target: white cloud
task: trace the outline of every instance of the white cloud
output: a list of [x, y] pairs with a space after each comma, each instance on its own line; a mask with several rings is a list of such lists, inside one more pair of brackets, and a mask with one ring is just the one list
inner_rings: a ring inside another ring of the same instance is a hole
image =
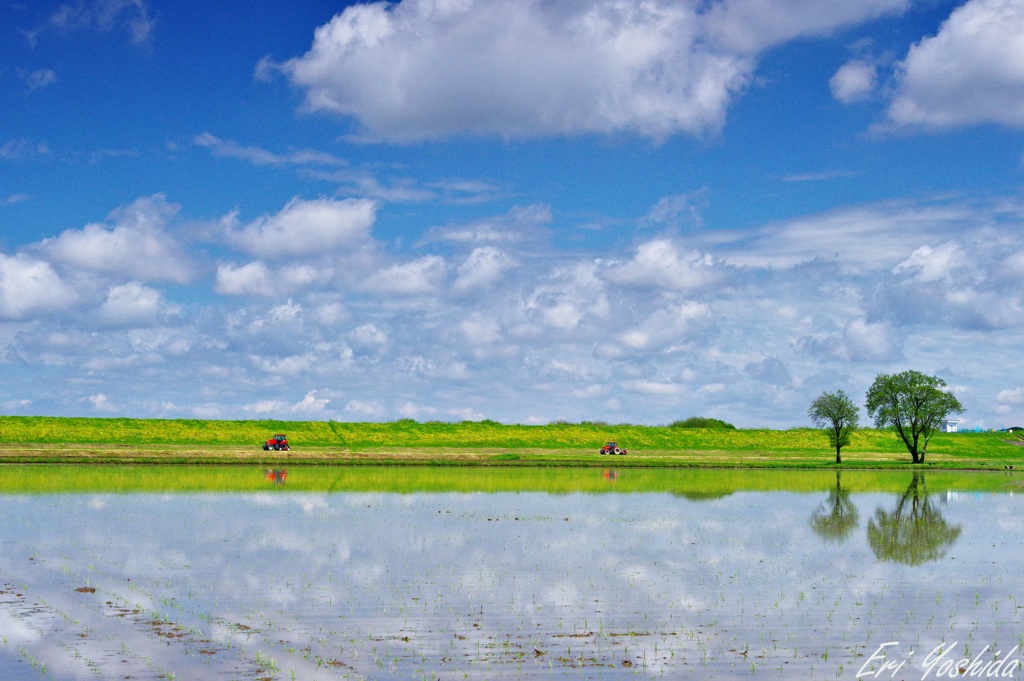
[[694, 228], [703, 226], [702, 212], [707, 208], [708, 198], [708, 193], [706, 189], [695, 191], [661, 198], [644, 219], [644, 223], [674, 227], [681, 227]]
[[58, 78], [56, 72], [50, 69], [40, 69], [30, 72], [19, 72], [20, 76], [30, 90], [35, 91], [41, 90], [57, 82]]
[[350, 400], [345, 406], [345, 411], [354, 414], [359, 417], [370, 418], [380, 418], [386, 413], [383, 406], [379, 402], [372, 400]]
[[247, 404], [242, 406], [243, 411], [264, 415], [276, 412], [285, 411], [289, 409], [289, 405], [285, 402], [281, 400], [261, 400], [254, 403]]
[[854, 60], [842, 66], [830, 79], [829, 84], [833, 97], [843, 103], [852, 103], [866, 99], [871, 96], [877, 85], [877, 69], [875, 65], [861, 60]]
[[[767, 226], [753, 236], [708, 231], [642, 242], [615, 262], [597, 259], [590, 249], [559, 246], [540, 233], [511, 245], [440, 239], [410, 246], [380, 244], [340, 282], [341, 252], [308, 256], [309, 264], [276, 268], [268, 261], [221, 263], [215, 281], [200, 279], [173, 294], [189, 312], [176, 314], [168, 292], [139, 280], [116, 281], [45, 261], [40, 244], [0, 260], [0, 292], [16, 292], [0, 300], [0, 358], [13, 373], [52, 366], [67, 405], [88, 405], [87, 395], [104, 394], [118, 411], [162, 416], [279, 417], [340, 415], [349, 418], [444, 417], [467, 412], [504, 420], [613, 418], [662, 423], [679, 418], [677, 396], [686, 394], [686, 410], [746, 424], [803, 423], [807, 404], [825, 377], [840, 377], [851, 394], [863, 391], [878, 371], [969, 365], [972, 374], [955, 380], [974, 389], [970, 412], [980, 420], [1012, 405], [1003, 370], [1024, 329], [1024, 288], [1019, 243], [1024, 206], [1013, 196], [998, 199], [903, 201], [854, 206]], [[175, 390], [170, 370], [200, 377], [194, 406], [177, 394], [140, 401], [125, 386], [141, 394]], [[59, 410], [52, 396], [28, 383], [15, 397], [30, 400], [35, 410]], [[265, 297], [263, 301], [225, 297], [208, 303], [210, 283], [217, 293]], [[452, 300], [443, 286], [449, 281], [467, 294]], [[320, 384], [344, 388], [344, 397], [316, 388]], [[432, 248], [451, 255], [451, 268]], [[765, 391], [764, 399], [750, 400], [751, 391]], [[372, 270], [375, 258], [389, 260]]]
[[996, 397], [996, 402], [1005, 405], [1019, 405], [1024, 404], [1024, 388], [1018, 387], [1017, 388], [1000, 390]]
[[438, 287], [446, 269], [446, 263], [441, 256], [429, 255], [407, 263], [397, 264], [375, 272], [366, 279], [363, 286], [366, 290], [381, 294], [410, 295], [433, 293]]
[[927, 128], [944, 128], [992, 122], [1016, 128], [1024, 127], [1024, 5], [1018, 0], [970, 0], [952, 12], [935, 36], [924, 38], [910, 49], [897, 74], [896, 92], [888, 111], [888, 118], [895, 126], [921, 126]]
[[0, 252], [0, 318], [13, 319], [22, 319], [36, 314], [57, 312], [67, 309], [76, 302], [77, 296], [72, 287], [65, 283], [48, 263], [22, 255], [8, 256]]
[[605, 275], [610, 281], [625, 285], [681, 291], [697, 288], [712, 283], [717, 276], [714, 267], [714, 260], [708, 255], [695, 251], [681, 255], [676, 244], [667, 239], [659, 239], [639, 245], [633, 259], [625, 263], [613, 266]]
[[918, 282], [932, 282], [949, 277], [956, 270], [962, 266], [965, 256], [958, 243], [950, 241], [936, 248], [930, 246], [926, 244], [916, 249], [903, 261], [894, 268], [894, 274], [908, 274]]
[[997, 274], [1003, 277], [1013, 278], [1020, 277], [1024, 277], [1024, 251], [1018, 251], [1006, 257], [998, 267]]
[[276, 153], [254, 146], [244, 146], [232, 140], [224, 140], [215, 136], [208, 132], [203, 132], [192, 139], [193, 144], [208, 149], [217, 157], [236, 158], [258, 165], [332, 166], [345, 166], [347, 162], [328, 153], [306, 149], [293, 150], [283, 153]]
[[344, 322], [350, 318], [350, 314], [342, 302], [332, 301], [317, 305], [312, 312], [313, 319], [318, 323], [327, 326], [334, 326]]
[[680, 304], [675, 304], [663, 309], [656, 310], [640, 324], [622, 333], [620, 339], [623, 344], [635, 350], [648, 350], [674, 344], [684, 344], [692, 340], [694, 336], [706, 332], [714, 320], [714, 316], [708, 305], [698, 302], [688, 301]]
[[106, 32], [117, 30], [127, 31], [132, 42], [138, 45], [146, 44], [150, 38], [155, 23], [149, 15], [147, 4], [144, 0], [93, 0], [89, 2], [63, 3], [53, 12], [41, 26], [24, 34], [34, 46], [42, 34], [51, 32], [63, 35], [74, 31], [87, 30]]
[[760, 51], [799, 37], [830, 34], [836, 30], [889, 14], [901, 13], [909, 7], [911, 0], [860, 0], [856, 2], [821, 2], [817, 0], [725, 0], [709, 3], [706, 21], [711, 35], [734, 50], [748, 52]]
[[251, 356], [250, 360], [262, 373], [289, 376], [307, 373], [315, 364], [315, 356], [308, 353], [278, 357]]
[[[897, 266], [924, 242], [938, 238], [950, 238], [962, 231], [976, 226], [977, 207], [953, 201], [934, 201], [900, 202], [894, 201], [840, 208], [826, 213], [810, 215], [766, 227], [754, 236], [724, 232], [712, 236], [720, 243], [714, 250], [715, 255], [731, 265], [760, 268], [785, 268], [817, 260], [836, 261], [848, 272], [885, 270]], [[1010, 210], [1024, 215], [1019, 207]]]
[[494, 319], [479, 315], [475, 315], [460, 322], [459, 327], [467, 343], [476, 346], [498, 343], [502, 341], [501, 328], [499, 323]]
[[325, 410], [331, 399], [325, 398], [317, 397], [317, 391], [313, 391], [309, 391], [301, 401], [293, 406], [292, 410], [296, 412], [321, 412]]
[[214, 290], [219, 293], [233, 295], [252, 295], [273, 296], [277, 291], [274, 280], [265, 264], [261, 262], [253, 262], [239, 266], [224, 264], [218, 266]]
[[286, 295], [326, 280], [329, 273], [318, 271], [312, 267], [292, 263], [272, 268], [259, 260], [241, 265], [226, 263], [218, 265], [214, 289], [218, 293], [232, 295], [276, 297]]
[[26, 139], [15, 139], [3, 142], [0, 146], [0, 160], [15, 161], [37, 156], [47, 156], [51, 154], [49, 147], [44, 143], [34, 143]]
[[100, 318], [109, 324], [120, 326], [146, 326], [158, 322], [161, 316], [174, 311], [165, 304], [161, 293], [138, 282], [131, 282], [110, 289], [106, 300], [99, 309]]
[[96, 411], [107, 413], [113, 413], [117, 410], [104, 393], [98, 393], [89, 396], [85, 399], [92, 407]]
[[599, 320], [606, 318], [609, 311], [609, 303], [606, 293], [606, 284], [598, 278], [593, 264], [587, 263], [562, 267], [551, 274], [547, 280], [537, 285], [526, 301], [525, 310], [531, 317], [521, 335], [536, 333], [537, 326], [533, 322], [533, 316], [537, 317], [543, 327], [565, 331], [573, 331], [586, 319]]
[[681, 394], [684, 390], [683, 386], [674, 383], [653, 381], [644, 379], [636, 379], [623, 382], [622, 387], [628, 391], [652, 395], [665, 396]]
[[370, 200], [358, 199], [335, 200], [329, 199], [302, 200], [296, 198], [291, 201], [277, 214], [263, 217], [239, 229], [228, 228], [228, 242], [251, 254], [267, 259], [301, 255], [323, 254], [346, 247], [361, 247], [369, 242], [371, 228], [376, 218], [376, 203]]
[[432, 417], [438, 413], [438, 409], [427, 406], [420, 406], [410, 402], [406, 402], [397, 407], [396, 411], [401, 418], [420, 418], [425, 416]]
[[453, 292], [461, 294], [490, 288], [500, 281], [507, 271], [515, 267], [516, 263], [514, 259], [499, 249], [487, 246], [475, 248], [457, 269], [458, 276], [453, 284]]
[[486, 416], [478, 410], [470, 407], [465, 407], [463, 408], [447, 410], [447, 413], [452, 416], [457, 417], [458, 420], [467, 421], [482, 421]]
[[366, 350], [373, 350], [378, 349], [387, 344], [388, 340], [387, 334], [375, 324], [367, 323], [356, 328], [347, 335], [348, 341], [355, 347]]
[[846, 362], [854, 362], [883, 363], [901, 359], [901, 338], [888, 322], [870, 322], [862, 317], [848, 323], [842, 333], [822, 341], [810, 343], [810, 346], [819, 349], [835, 359]]
[[311, 49], [304, 55], [277, 65], [263, 59], [259, 70], [262, 75], [277, 67], [306, 92], [306, 107], [358, 118], [370, 136], [394, 140], [435, 138], [463, 132], [517, 137], [557, 134], [631, 132], [658, 140], [682, 131], [696, 136], [714, 135], [722, 126], [729, 103], [751, 80], [759, 52], [799, 36], [819, 35], [906, 7], [907, 0], [824, 3], [801, 0], [763, 0], [757, 3], [729, 1], [609, 0], [590, 2], [523, 0], [468, 0], [453, 2], [406, 0], [393, 6], [382, 2], [352, 5], [316, 30]]
[[460, 244], [508, 244], [533, 241], [539, 239], [543, 228], [553, 220], [551, 208], [543, 203], [514, 207], [504, 214], [465, 225], [430, 229], [427, 236], [427, 241], [445, 241]]
[[114, 225], [91, 224], [80, 230], [67, 230], [58, 236], [41, 241], [40, 248], [54, 259], [81, 269], [142, 281], [168, 281], [186, 284], [196, 276], [197, 270], [181, 244], [167, 231], [169, 221], [178, 213], [179, 206], [168, 203], [163, 195], [158, 194], [140, 199], [111, 213], [109, 217]]

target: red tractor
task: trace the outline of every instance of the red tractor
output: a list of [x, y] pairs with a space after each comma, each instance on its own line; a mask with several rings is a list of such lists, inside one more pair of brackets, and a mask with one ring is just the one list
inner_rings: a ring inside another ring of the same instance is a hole
[[263, 449], [269, 451], [288, 451], [290, 448], [286, 435], [282, 434], [275, 434], [272, 438], [267, 440], [263, 445]]
[[618, 443], [613, 441], [609, 441], [600, 449], [600, 454], [605, 455], [611, 454], [612, 455], [623, 455], [627, 454], [627, 449], [620, 447]]

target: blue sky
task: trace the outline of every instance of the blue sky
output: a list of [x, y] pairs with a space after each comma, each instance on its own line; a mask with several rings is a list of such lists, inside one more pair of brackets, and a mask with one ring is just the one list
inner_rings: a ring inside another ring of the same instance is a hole
[[877, 374], [913, 369], [942, 376], [965, 404], [964, 427], [1004, 427], [1024, 420], [1020, 338], [1024, 319], [1024, 135], [1024, 3], [1019, 0], [814, 2], [807, 0], [404, 0], [400, 3], [162, 2], [143, 0], [0, 3], [0, 412], [14, 414], [377, 420], [404, 418], [545, 423], [558, 419], [660, 424], [699, 414], [749, 427], [805, 425], [807, 405], [822, 391], [842, 388], [859, 400]]

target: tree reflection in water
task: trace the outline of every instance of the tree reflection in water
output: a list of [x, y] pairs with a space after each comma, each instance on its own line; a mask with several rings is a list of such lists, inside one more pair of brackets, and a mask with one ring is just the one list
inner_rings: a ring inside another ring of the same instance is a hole
[[810, 517], [810, 526], [814, 532], [828, 542], [842, 543], [850, 537], [858, 525], [859, 515], [856, 506], [851, 500], [849, 491], [842, 489], [841, 482], [841, 471], [837, 470], [835, 487], [830, 490], [828, 498], [817, 507]]
[[874, 517], [869, 521], [867, 529], [868, 543], [877, 559], [912, 565], [918, 565], [944, 557], [947, 550], [960, 537], [961, 525], [951, 525], [942, 517], [942, 513], [929, 498], [923, 472], [917, 471], [906, 491], [900, 496], [894, 509], [890, 513], [881, 508], [876, 509]]

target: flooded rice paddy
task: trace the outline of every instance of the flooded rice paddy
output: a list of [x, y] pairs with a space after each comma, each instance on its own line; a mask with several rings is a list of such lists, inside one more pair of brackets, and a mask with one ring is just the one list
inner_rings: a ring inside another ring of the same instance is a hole
[[[773, 679], [914, 679], [1024, 676], [1024, 578], [1024, 498], [1014, 474], [964, 475], [951, 487], [949, 474], [755, 472], [709, 484], [711, 473], [574, 470], [572, 477], [515, 491], [480, 481], [481, 472], [437, 471], [444, 484], [398, 493], [405, 470], [376, 471], [371, 483], [323, 484], [330, 469], [234, 469], [241, 488], [199, 491], [172, 480], [165, 491], [99, 484], [66, 491], [0, 484], [0, 676], [4, 679], [597, 679], [644, 678]], [[659, 482], [630, 486], [630, 475]]]

